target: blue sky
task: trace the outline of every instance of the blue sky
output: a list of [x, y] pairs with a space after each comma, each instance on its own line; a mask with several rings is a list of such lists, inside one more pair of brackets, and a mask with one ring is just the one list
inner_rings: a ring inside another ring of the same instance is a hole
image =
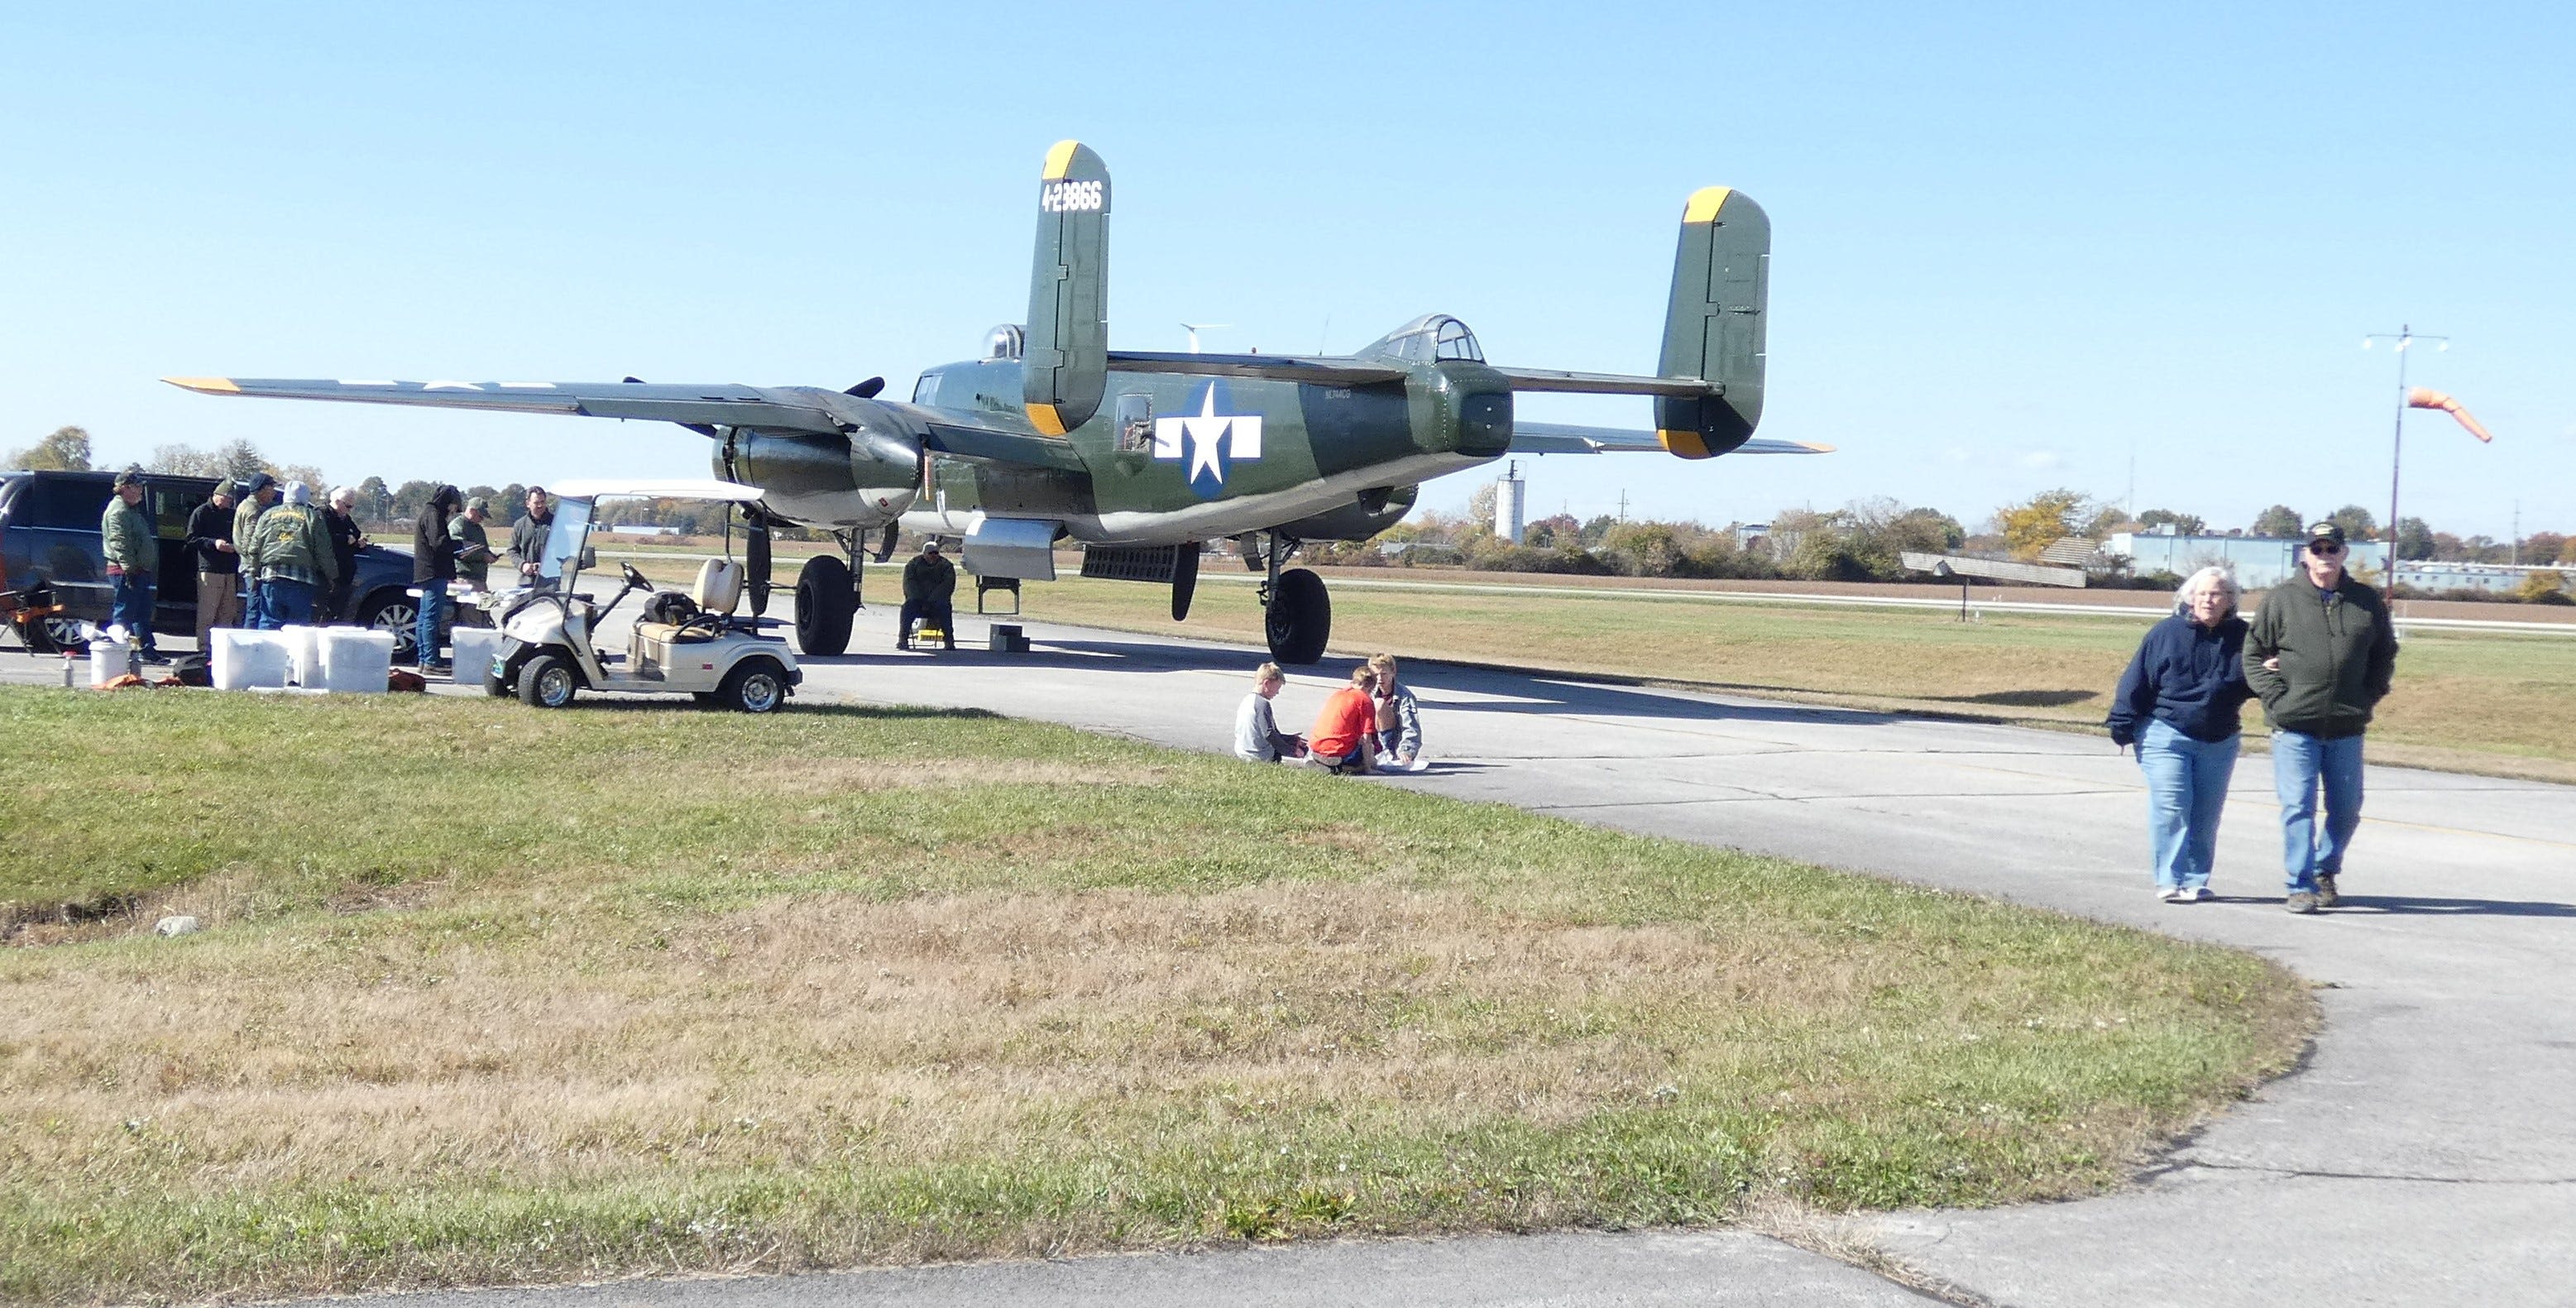
[[[1181, 349], [1181, 320], [1228, 323], [1210, 349], [1346, 350], [1425, 310], [1464, 317], [1498, 363], [1650, 371], [1682, 197], [1717, 182], [1759, 198], [1775, 223], [1768, 435], [1836, 443], [1840, 455], [1801, 459], [1549, 458], [1530, 466], [1532, 508], [1731, 520], [1882, 494], [1973, 518], [2060, 483], [2109, 498], [2174, 506], [2235, 526], [2276, 500], [2316, 514], [2353, 500], [2386, 511], [2393, 366], [2360, 338], [2406, 323], [2455, 338], [2415, 378], [2460, 396], [2499, 436], [2483, 448], [2431, 413], [2408, 420], [2407, 511], [2463, 534], [2576, 528], [2575, 20], [2560, 6], [1996, 6], [1945, 14], [1910, 5], [1077, 6], [988, 3], [874, 9], [819, 5], [9, 6], [0, 30], [0, 448], [81, 422], [109, 460], [242, 437], [333, 475], [487, 482], [703, 472], [707, 443], [669, 426], [206, 399], [158, 384], [161, 374], [852, 384], [974, 354], [985, 328], [1024, 313], [1034, 174], [1049, 142], [1074, 135], [1098, 148], [1117, 177], [1109, 316], [1119, 346]], [[1646, 425], [1642, 401], [1528, 401], [1535, 417]], [[1427, 504], [1463, 505], [1472, 476], [1432, 484]]]

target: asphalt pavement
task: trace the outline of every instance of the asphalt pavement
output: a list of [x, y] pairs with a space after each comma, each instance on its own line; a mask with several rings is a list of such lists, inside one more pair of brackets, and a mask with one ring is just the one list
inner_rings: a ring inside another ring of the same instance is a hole
[[[2202, 1131], [2131, 1186], [2095, 1200], [1972, 1211], [1917, 1211], [1855, 1219], [1843, 1233], [1969, 1300], [2011, 1305], [2576, 1304], [2576, 787], [2373, 767], [2365, 819], [2343, 878], [2344, 908], [2312, 918], [2284, 913], [2268, 760], [2240, 764], [2222, 828], [2216, 902], [2174, 907], [2151, 898], [2138, 770], [2097, 736], [1915, 718], [1415, 663], [1405, 673], [1423, 705], [1429, 772], [1370, 781], [1548, 812], [1591, 824], [1807, 859], [2247, 948], [2277, 959], [2319, 986], [2326, 1024], [2307, 1063]], [[406, 1304], [730, 1308], [811, 1303], [1612, 1305], [1924, 1302], [1913, 1291], [1831, 1259], [1739, 1231], [1343, 1243], [1292, 1248], [406, 1297]], [[894, 653], [890, 604], [861, 614], [852, 656], [807, 662], [806, 700], [977, 707], [1203, 750], [1224, 750], [1258, 650], [1029, 623], [1030, 655]], [[1277, 703], [1282, 726], [1301, 727], [1351, 664], [1339, 658], [1296, 673]], [[39, 681], [11, 654], [0, 678]], [[960, 630], [980, 643], [986, 621], [967, 617]]]

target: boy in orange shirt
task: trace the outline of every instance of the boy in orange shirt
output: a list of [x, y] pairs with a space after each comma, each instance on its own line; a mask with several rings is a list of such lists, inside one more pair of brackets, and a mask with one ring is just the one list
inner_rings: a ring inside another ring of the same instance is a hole
[[1308, 737], [1310, 761], [1338, 774], [1366, 773], [1374, 762], [1377, 709], [1372, 693], [1376, 678], [1374, 670], [1364, 663], [1351, 671], [1351, 684], [1328, 697]]

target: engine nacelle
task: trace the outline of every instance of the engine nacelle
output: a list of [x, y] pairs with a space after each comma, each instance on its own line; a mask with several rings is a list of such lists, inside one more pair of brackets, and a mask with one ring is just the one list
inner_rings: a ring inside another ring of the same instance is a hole
[[1274, 529], [1281, 534], [1300, 540], [1366, 540], [1396, 525], [1417, 502], [1419, 491], [1418, 484], [1362, 491], [1355, 496], [1353, 502]]
[[894, 521], [911, 508], [920, 491], [921, 445], [892, 422], [867, 421], [843, 436], [739, 428], [717, 446], [714, 465], [718, 476], [764, 490], [763, 505], [774, 515], [800, 525], [839, 529], [874, 530]]

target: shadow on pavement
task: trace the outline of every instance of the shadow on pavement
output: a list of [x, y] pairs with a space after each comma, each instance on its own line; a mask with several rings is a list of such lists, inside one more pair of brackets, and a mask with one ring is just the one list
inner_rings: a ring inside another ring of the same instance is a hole
[[2576, 905], [2539, 901], [2518, 901], [2482, 899], [2354, 895], [2346, 893], [2334, 912], [2361, 910], [2391, 914], [2480, 915], [2527, 917], [2576, 917]]
[[[1439, 712], [1542, 714], [1576, 713], [1671, 719], [1791, 722], [1853, 726], [1886, 726], [1909, 722], [1904, 716], [1828, 707], [1773, 704], [1721, 704], [1684, 695], [1628, 690], [1593, 679], [1563, 680], [1579, 674], [1546, 673], [1422, 660], [1406, 660], [1403, 680], [1419, 689], [1511, 696], [1507, 702], [1439, 703]], [[1260, 658], [1250, 653], [1183, 646], [1167, 647], [1079, 640], [1042, 640], [1030, 655], [1002, 656], [1031, 666], [1074, 668], [1128, 667], [1249, 674]], [[1361, 659], [1330, 656], [1319, 663], [1293, 671], [1328, 677], [1345, 676]]]

